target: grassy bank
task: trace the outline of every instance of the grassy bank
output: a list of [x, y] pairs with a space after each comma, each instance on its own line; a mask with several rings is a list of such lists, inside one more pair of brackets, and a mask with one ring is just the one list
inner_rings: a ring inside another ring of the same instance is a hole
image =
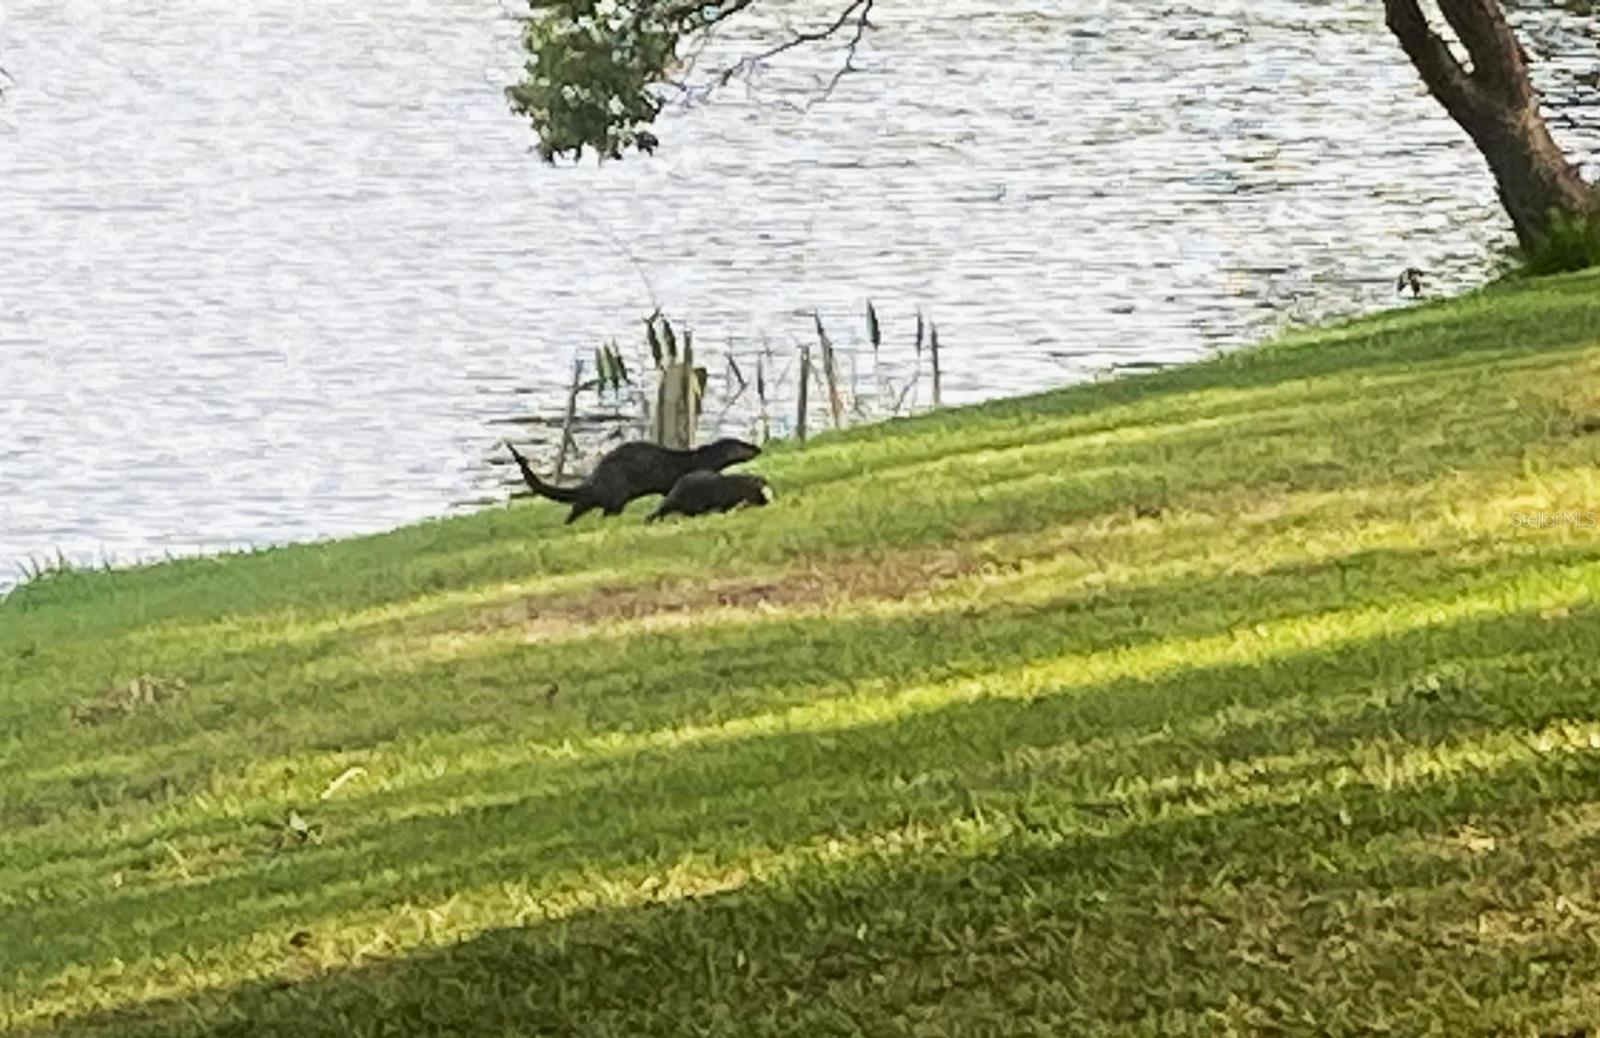
[[764, 511], [645, 528], [643, 501], [620, 520], [561, 527], [562, 507], [538, 502], [343, 543], [44, 580], [0, 602], [0, 1019], [12, 1033], [232, 1035], [595, 1035], [1530, 1034], [1600, 1027], [1600, 538], [1583, 520], [1528, 526], [1529, 514], [1600, 509], [1600, 278], [1576, 275], [1374, 318], [1193, 367], [866, 429], [761, 460], [781, 496]]

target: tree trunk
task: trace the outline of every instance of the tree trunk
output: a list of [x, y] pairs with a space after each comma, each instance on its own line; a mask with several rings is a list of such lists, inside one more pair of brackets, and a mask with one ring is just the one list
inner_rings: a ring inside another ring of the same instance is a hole
[[1456, 58], [1446, 43], [1429, 25], [1416, 0], [1385, 0], [1386, 21], [1432, 94], [1481, 150], [1496, 180], [1499, 197], [1509, 216], [1519, 241], [1525, 248], [1535, 246], [1549, 234], [1552, 210], [1575, 216], [1600, 215], [1600, 192], [1585, 182], [1552, 138], [1539, 110], [1529, 75], [1526, 55], [1511, 29], [1498, 0], [1438, 0], [1441, 12], [1466, 50], [1471, 63], [1470, 71]]

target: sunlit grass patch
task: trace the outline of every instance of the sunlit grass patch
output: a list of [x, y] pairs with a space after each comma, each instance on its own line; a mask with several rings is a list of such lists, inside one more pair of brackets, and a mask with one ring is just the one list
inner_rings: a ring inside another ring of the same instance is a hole
[[1535, 1034], [1599, 1026], [1593, 873], [1600, 755], [1600, 532], [1580, 520], [1600, 507], [1600, 436], [1586, 429], [1600, 363], [1600, 280], [1587, 274], [1367, 319], [1201, 365], [774, 446], [755, 466], [781, 486], [777, 503], [758, 511], [646, 528], [641, 513], [564, 528], [561, 509], [538, 501], [357, 540], [106, 574], [68, 573], [0, 601], [0, 930], [28, 938], [0, 943], [0, 1021], [19, 1033], [228, 1035], [589, 1033], [594, 1034]]

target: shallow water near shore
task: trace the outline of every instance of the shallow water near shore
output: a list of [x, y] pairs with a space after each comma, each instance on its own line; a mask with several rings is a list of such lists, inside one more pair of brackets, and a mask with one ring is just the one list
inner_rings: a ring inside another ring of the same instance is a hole
[[[1118, 364], [1182, 362], [1302, 324], [1398, 304], [1393, 276], [1407, 264], [1426, 268], [1434, 296], [1483, 282], [1508, 232], [1477, 152], [1420, 87], [1367, 0], [1201, 4], [945, 2], [934, 13], [883, 4], [859, 73], [806, 113], [773, 104], [828, 65], [826, 54], [779, 71], [759, 97], [731, 89], [715, 104], [663, 120], [656, 157], [582, 168], [541, 166], [499, 93], [517, 65], [514, 23], [491, 4], [133, 3], [117, 6], [23, 0], [0, 15], [0, 52], [13, 79], [0, 114], [0, 588], [27, 558], [122, 561], [367, 532], [505, 497], [494, 454], [508, 427], [547, 447], [551, 428], [502, 423], [560, 414], [573, 360], [612, 338], [641, 359], [640, 319], [655, 305], [695, 329], [697, 352], [720, 379], [728, 349], [745, 363], [765, 347], [787, 365], [819, 309], [843, 347], [859, 346], [867, 298], [884, 318], [886, 363], [906, 371], [918, 306], [940, 324], [945, 402], [965, 403], [1083, 381]], [[1579, 6], [1518, 5], [1559, 140], [1597, 172], [1600, 121], [1592, 78], [1600, 20]], [[728, 409], [722, 431], [748, 434], [754, 417], [746, 400]]]

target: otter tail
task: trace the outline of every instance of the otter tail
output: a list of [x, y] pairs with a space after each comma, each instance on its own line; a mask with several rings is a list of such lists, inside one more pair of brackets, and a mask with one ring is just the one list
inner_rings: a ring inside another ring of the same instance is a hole
[[525, 482], [535, 494], [553, 501], [570, 504], [577, 500], [576, 489], [559, 487], [546, 483], [538, 478], [525, 458], [507, 440], [505, 444], [518, 466]]

